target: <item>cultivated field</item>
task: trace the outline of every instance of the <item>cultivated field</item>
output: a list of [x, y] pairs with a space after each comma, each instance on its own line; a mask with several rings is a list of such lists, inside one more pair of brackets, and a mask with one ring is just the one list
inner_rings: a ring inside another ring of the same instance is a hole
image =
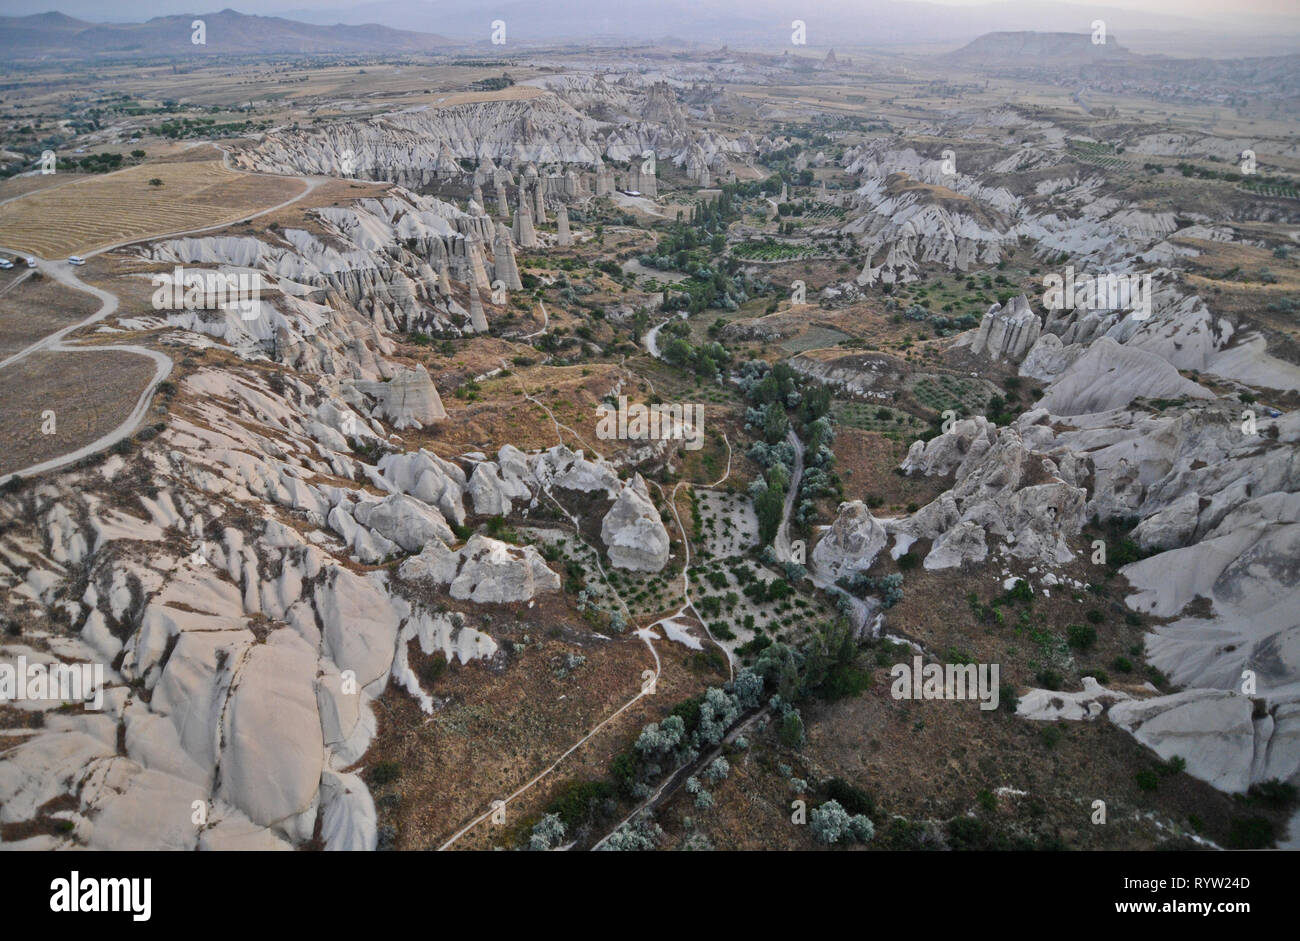
[[0, 295], [0, 358], [13, 354], [46, 336], [73, 323], [81, 321], [95, 312], [100, 304], [93, 296], [75, 291], [48, 278], [29, 277]]
[[[34, 193], [0, 206], [0, 244], [54, 259], [129, 240], [231, 222], [289, 199], [302, 190], [304, 184], [290, 179], [241, 173], [225, 169], [219, 161], [143, 165]], [[156, 178], [161, 185], [150, 184]]]
[[[0, 411], [0, 438], [6, 445], [0, 452], [0, 475], [52, 459], [87, 445], [112, 430], [129, 415], [154, 372], [154, 363], [145, 356], [115, 351], [37, 353], [0, 371], [0, 400], [6, 404]], [[46, 412], [53, 412], [52, 424]]]

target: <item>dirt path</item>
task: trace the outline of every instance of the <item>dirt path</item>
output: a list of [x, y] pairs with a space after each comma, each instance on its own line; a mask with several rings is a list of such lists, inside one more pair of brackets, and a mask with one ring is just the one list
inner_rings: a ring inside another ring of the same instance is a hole
[[[37, 271], [74, 290], [89, 294], [98, 299], [101, 305], [97, 311], [81, 321], [63, 328], [0, 361], [0, 370], [19, 362], [38, 352], [94, 351], [105, 350], [134, 353], [152, 358], [156, 362], [155, 374], [140, 396], [130, 415], [114, 429], [91, 444], [56, 458], [23, 468], [0, 477], [0, 484], [15, 476], [29, 476], [62, 467], [109, 447], [134, 433], [145, 415], [157, 385], [169, 375], [172, 368], [172, 361], [160, 352], [136, 345], [80, 346], [63, 342], [68, 335], [109, 317], [118, 309], [120, 301], [116, 295], [82, 282], [76, 274], [75, 267], [65, 260], [48, 260], [36, 256]], [[231, 223], [223, 222], [193, 229], [129, 239], [88, 252], [84, 257], [88, 258], [129, 245], [197, 234], [229, 227]], [[242, 218], [250, 220], [279, 210], [298, 202], [332, 178], [299, 176], [294, 178], [305, 184], [303, 191], [290, 199]], [[0, 250], [26, 257], [31, 253], [0, 245]], [[230, 155], [223, 150], [223, 160], [228, 162]]]
[[[547, 767], [507, 796], [470, 821], [438, 847], [439, 851], [450, 849], [459, 839], [513, 801], [528, 792], [560, 766], [567, 757], [589, 741], [610, 723], [645, 696], [653, 694], [662, 673], [662, 664], [652, 641], [659, 638], [650, 626], [633, 632], [646, 643], [655, 663], [652, 679], [639, 676], [640, 688], [636, 694], [563, 752]], [[598, 551], [588, 545], [593, 552], [596, 566], [605, 585], [621, 606], [629, 624], [633, 623], [631, 612], [622, 596], [611, 584], [600, 560]], [[520, 390], [525, 399], [543, 409], [554, 423], [561, 446], [563, 443], [562, 429], [568, 430], [577, 437], [576, 433], [559, 423], [545, 405], [528, 395], [520, 379]], [[566, 508], [547, 490], [542, 489], [573, 526], [576, 538], [585, 545], [578, 522]]]

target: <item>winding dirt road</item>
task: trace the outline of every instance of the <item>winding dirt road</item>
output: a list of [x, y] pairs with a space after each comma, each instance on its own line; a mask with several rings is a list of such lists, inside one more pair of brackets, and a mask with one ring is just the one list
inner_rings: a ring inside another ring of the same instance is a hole
[[[65, 260], [46, 260], [20, 248], [0, 246], [1, 251], [24, 257], [36, 257], [38, 271], [71, 289], [92, 295], [100, 301], [100, 307], [87, 318], [57, 331], [0, 361], [0, 371], [39, 352], [84, 352], [113, 351], [134, 353], [148, 357], [156, 362], [154, 376], [141, 393], [130, 415], [114, 429], [89, 444], [60, 456], [0, 476], [0, 484], [16, 476], [26, 477], [62, 467], [109, 447], [133, 434], [146, 414], [155, 388], [171, 373], [172, 361], [163, 353], [136, 345], [78, 345], [64, 342], [65, 337], [112, 315], [119, 308], [120, 300], [116, 295], [85, 283], [77, 277], [74, 266]], [[232, 222], [225, 221], [213, 225], [128, 239], [89, 251], [82, 256], [87, 259], [128, 245], [193, 235], [227, 228]], [[305, 185], [302, 191], [290, 199], [240, 218], [249, 220], [283, 209], [299, 201], [333, 178], [325, 177], [291, 176]], [[229, 154], [223, 150], [223, 160], [228, 166]]]

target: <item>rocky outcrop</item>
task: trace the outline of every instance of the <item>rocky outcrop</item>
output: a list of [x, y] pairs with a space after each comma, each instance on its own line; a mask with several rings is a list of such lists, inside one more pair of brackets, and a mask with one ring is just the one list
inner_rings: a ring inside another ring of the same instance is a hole
[[612, 565], [633, 571], [660, 572], [667, 563], [669, 552], [669, 537], [658, 512], [650, 498], [647, 486], [639, 474], [623, 488], [601, 524], [601, 538], [605, 545]]
[[1132, 402], [1134, 398], [1173, 399], [1184, 398], [1211, 399], [1213, 394], [1197, 383], [1182, 377], [1176, 368], [1156, 354], [1121, 345], [1108, 336], [1095, 341], [1084, 354], [1073, 361], [1047, 388], [1044, 395], [1035, 405], [1057, 415], [1078, 415], [1120, 408]]
[[534, 546], [519, 547], [475, 533], [460, 550], [451, 550], [440, 544], [430, 544], [420, 554], [404, 562], [399, 569], [399, 576], [404, 580], [445, 585], [453, 598], [480, 603], [507, 603], [533, 600], [540, 592], [559, 590], [561, 577], [549, 569]]
[[510, 232], [503, 223], [498, 223], [496, 238], [494, 244], [494, 279], [502, 282], [507, 290], [523, 290], [515, 256], [514, 247]]
[[840, 504], [835, 520], [817, 543], [812, 554], [813, 570], [826, 580], [832, 582], [841, 577], [869, 569], [887, 542], [887, 534], [881, 523], [874, 518], [865, 504], [857, 500]]
[[394, 428], [401, 430], [412, 428], [418, 429], [448, 417], [437, 390], [422, 363], [412, 369], [398, 371], [387, 382], [356, 381], [351, 384], [357, 391], [377, 402], [376, 413], [390, 421]]
[[556, 243], [557, 247], [568, 247], [572, 245], [572, 238], [570, 230], [568, 212], [567, 207], [561, 206], [558, 211], [556, 223], [557, 227], [557, 236]]
[[490, 329], [484, 310], [480, 294], [477, 285], [471, 285], [469, 292], [470, 308], [470, 324], [474, 332], [485, 333]]
[[596, 170], [595, 195], [598, 197], [611, 195], [615, 189], [612, 170], [601, 160], [597, 165]]
[[1083, 528], [1087, 492], [1077, 484], [1081, 468], [1070, 453], [1057, 450], [1050, 454], [1034, 451], [1015, 428], [1001, 429], [993, 439], [993, 427], [982, 418], [955, 423], [951, 431], [926, 443], [916, 442], [902, 466], [907, 472], [955, 473], [956, 485], [906, 520], [891, 524], [891, 528], [914, 539], [931, 539], [932, 546], [923, 563], [927, 569], [949, 568], [967, 562], [982, 562], [990, 552], [989, 537], [1000, 537], [1007, 553], [1016, 558], [1057, 566], [1075, 557], [1067, 541]]
[[1295, 748], [1300, 736], [1300, 703], [1287, 703], [1257, 718], [1251, 698], [1236, 691], [1197, 689], [1166, 696], [1117, 703], [1109, 711], [1110, 720], [1128, 732], [1166, 761], [1176, 756], [1185, 760], [1187, 772], [1228, 793], [1243, 793], [1253, 784], [1268, 780], [1288, 780], [1300, 770], [1300, 749]]
[[538, 247], [538, 240], [534, 226], [532, 214], [527, 201], [521, 198], [520, 204], [514, 216], [512, 236], [514, 242], [523, 248], [534, 249]]
[[971, 352], [976, 355], [985, 355], [995, 362], [1003, 361], [1019, 362], [1037, 341], [1041, 330], [1041, 322], [1029, 305], [1028, 299], [1022, 294], [1014, 298], [1005, 305], [995, 304], [985, 314], [975, 336], [971, 342]]

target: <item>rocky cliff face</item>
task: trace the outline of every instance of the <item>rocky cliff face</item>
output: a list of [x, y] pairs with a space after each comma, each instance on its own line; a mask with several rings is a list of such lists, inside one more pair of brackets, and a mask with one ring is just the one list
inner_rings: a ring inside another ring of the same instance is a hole
[[226, 236], [182, 238], [147, 244], [136, 251], [142, 259], [160, 264], [251, 269], [271, 288], [259, 315], [238, 325], [228, 316], [211, 328], [199, 327], [199, 317], [176, 321], [235, 343], [241, 342], [303, 369], [372, 378], [387, 378], [372, 356], [388, 352], [383, 334], [390, 331], [460, 332], [468, 325], [469, 315], [456, 296], [467, 298], [467, 289], [446, 283], [453, 280], [487, 289], [490, 285], [483, 247], [495, 237], [488, 217], [466, 213], [445, 202], [394, 188], [388, 196], [314, 211], [326, 236], [301, 229], [285, 229], [276, 240]]
[[1041, 321], [1031, 308], [1025, 295], [1018, 295], [1005, 305], [995, 304], [986, 313], [971, 344], [971, 352], [977, 355], [985, 355], [995, 362], [1003, 360], [1020, 362], [1040, 337]]
[[[754, 142], [746, 136], [733, 138], [689, 125], [673, 90], [663, 82], [643, 88], [610, 84], [595, 76], [588, 82], [559, 82], [548, 92], [526, 99], [489, 101], [400, 111], [357, 122], [335, 122], [312, 129], [275, 131], [233, 157], [236, 166], [264, 172], [331, 175], [392, 182], [417, 191], [463, 175], [479, 183], [500, 182], [500, 175], [480, 172], [487, 162], [520, 171], [527, 164], [557, 166], [557, 170], [542, 181], [543, 195], [579, 199], [585, 190], [575, 169], [599, 172], [603, 159], [639, 164], [645, 152], [680, 163], [693, 153], [708, 163], [725, 167], [728, 158], [744, 161], [754, 150]], [[653, 193], [653, 179], [639, 181], [641, 191]], [[465, 171], [460, 161], [473, 161], [481, 170]], [[597, 195], [602, 195], [601, 177], [595, 177]]]

